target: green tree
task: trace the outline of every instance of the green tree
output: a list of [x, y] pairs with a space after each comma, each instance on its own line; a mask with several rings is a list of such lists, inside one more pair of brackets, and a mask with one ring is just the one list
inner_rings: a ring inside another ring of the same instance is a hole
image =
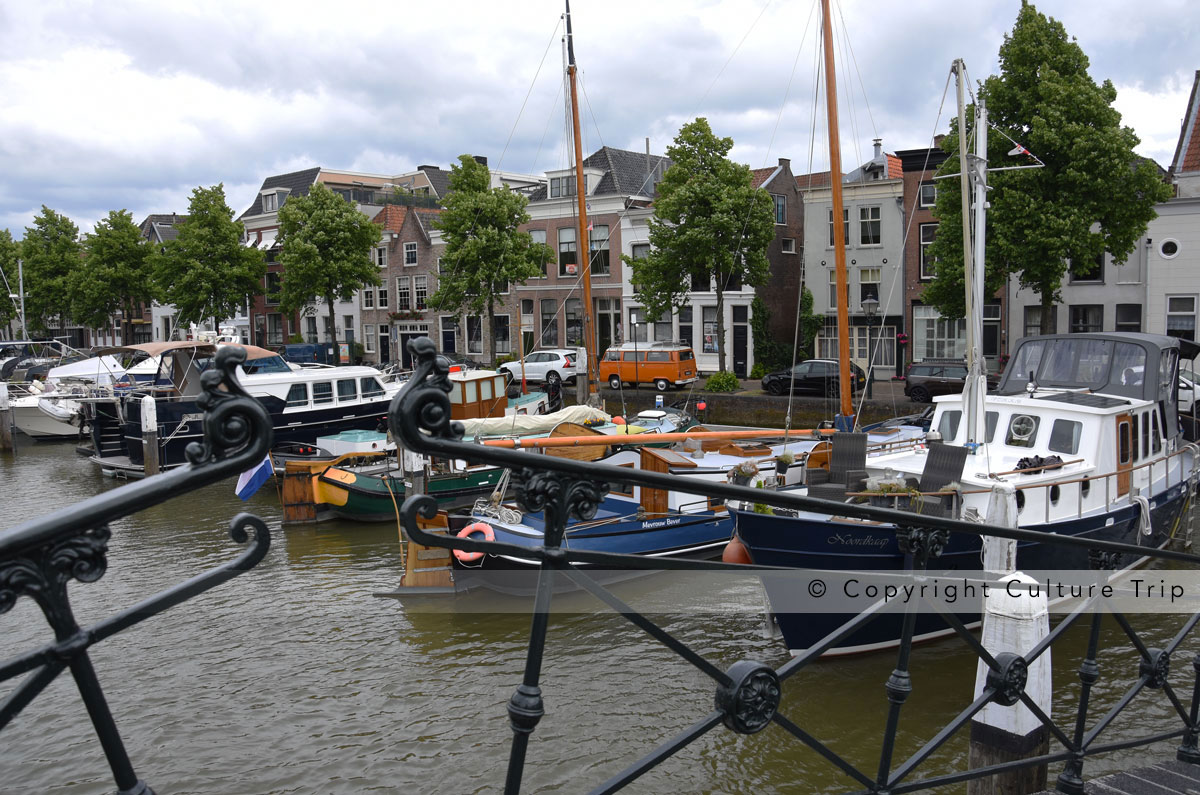
[[495, 305], [510, 283], [520, 284], [533, 277], [542, 275], [542, 265], [554, 257], [549, 246], [534, 243], [530, 234], [519, 230], [520, 225], [531, 220], [526, 210], [528, 199], [503, 187], [490, 188], [490, 171], [467, 154], [451, 170], [448, 194], [443, 203], [445, 208], [436, 223], [446, 243], [437, 290], [428, 303], [435, 310], [462, 312], [481, 316], [490, 362], [496, 359], [493, 319]]
[[[1000, 48], [1000, 74], [988, 77], [981, 89], [994, 130], [989, 135], [988, 162], [993, 166], [1015, 164], [1006, 154], [1016, 140], [1046, 164], [1044, 168], [990, 173], [989, 180], [985, 289], [990, 296], [1013, 274], [1022, 287], [1040, 295], [1042, 332], [1051, 333], [1051, 308], [1061, 300], [1059, 290], [1068, 267], [1083, 275], [1094, 269], [1105, 251], [1122, 264], [1155, 214], [1154, 205], [1169, 198], [1170, 192], [1154, 164], [1133, 154], [1139, 140], [1131, 128], [1121, 126], [1121, 116], [1112, 106], [1117, 94], [1110, 80], [1098, 86], [1088, 74], [1089, 60], [1061, 23], [1038, 12], [1033, 5], [1023, 4], [1013, 29]], [[936, 277], [923, 296], [946, 317], [964, 316], [961, 196], [957, 179], [940, 180], [936, 210], [941, 225], [928, 254], [936, 260]], [[942, 144], [947, 153], [958, 154], [959, 131], [955, 122]], [[957, 156], [943, 163], [942, 173], [958, 172]]]
[[211, 317], [219, 321], [235, 315], [251, 297], [262, 293], [266, 265], [262, 252], [241, 243], [244, 232], [243, 224], [232, 219], [233, 214], [226, 201], [222, 183], [209, 188], [197, 187], [191, 193], [188, 219], [179, 225], [177, 238], [170, 241], [151, 258], [158, 298], [175, 306], [177, 324], [184, 325]]
[[62, 328], [71, 320], [66, 306], [69, 290], [71, 273], [79, 267], [82, 253], [77, 226], [68, 218], [43, 205], [41, 212], [34, 219], [34, 227], [26, 227], [24, 239], [21, 244], [21, 254], [24, 264], [27, 323], [31, 332], [45, 334], [53, 328]]
[[73, 271], [69, 280], [68, 306], [75, 321], [91, 328], [105, 328], [118, 308], [123, 314], [123, 339], [129, 340], [128, 325], [137, 304], [148, 304], [154, 296], [150, 262], [153, 249], [134, 223], [130, 211], [110, 211], [106, 218], [98, 222], [93, 233], [85, 236], [83, 245], [85, 256], [80, 266]]
[[372, 260], [371, 252], [380, 240], [380, 229], [352, 204], [320, 183], [315, 183], [306, 196], [290, 198], [279, 211], [282, 251], [279, 258], [283, 271], [280, 295], [280, 307], [289, 313], [304, 309], [319, 299], [327, 303], [329, 318], [329, 335], [336, 328], [334, 310], [335, 300], [350, 300], [361, 287], [379, 285], [379, 269]]
[[[9, 295], [17, 295], [19, 290], [18, 261], [20, 257], [20, 244], [13, 240], [11, 233], [8, 229], [2, 229], [0, 233], [0, 271], [4, 276], [4, 280], [0, 282], [0, 288], [4, 288], [4, 295], [0, 303], [0, 325], [7, 326], [13, 318], [19, 318], [19, 298], [9, 299]], [[23, 336], [27, 333], [22, 329]]]
[[738, 282], [755, 287], [765, 284], [770, 270], [765, 251], [774, 237], [773, 199], [767, 192], [753, 187], [749, 167], [731, 162], [726, 156], [734, 144], [731, 138], [718, 138], [704, 117], [683, 126], [666, 153], [672, 164], [657, 187], [659, 195], [654, 204], [655, 216], [649, 221], [650, 255], [640, 259], [622, 257], [631, 268], [633, 288], [651, 318], [675, 311], [688, 301], [692, 277], [714, 279], [716, 286], [720, 371], [726, 370], [724, 291]]

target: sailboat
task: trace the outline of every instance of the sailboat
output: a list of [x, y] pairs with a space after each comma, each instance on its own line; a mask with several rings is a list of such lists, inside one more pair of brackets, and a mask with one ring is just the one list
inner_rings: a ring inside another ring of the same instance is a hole
[[[988, 395], [980, 344], [987, 175], [985, 102], [976, 102], [976, 155], [959, 154], [965, 206], [969, 179], [974, 181], [974, 247], [969, 228], [964, 231], [968, 320], [968, 384], [963, 394], [936, 397], [930, 437], [862, 457], [858, 484], [849, 484], [836, 500], [853, 501], [869, 497], [864, 484], [874, 486], [872, 499], [886, 506], [953, 518], [986, 518], [993, 489], [1004, 483], [1015, 487], [1017, 522], [1022, 529], [1153, 547], [1164, 546], [1186, 505], [1200, 472], [1200, 454], [1181, 435], [1176, 394], [1180, 361], [1200, 355], [1200, 345], [1176, 338], [1149, 334], [1092, 333], [1027, 337], [1018, 342], [995, 395]], [[830, 502], [828, 513], [776, 510], [772, 516], [734, 508], [738, 536], [755, 564], [825, 570], [897, 571], [912, 565], [898, 540], [897, 526], [837, 516], [837, 502]], [[764, 581], [769, 599], [775, 599], [774, 616], [790, 651], [800, 654], [844, 624], [851, 615], [787, 612], [785, 592]], [[1090, 565], [1086, 551], [1032, 542], [1018, 547], [1017, 567], [1024, 570], [1083, 569]], [[868, 623], [827, 652], [832, 654], [868, 651], [898, 644], [901, 632], [899, 618], [887, 615]], [[981, 539], [954, 534], [937, 561], [938, 569], [979, 569]], [[937, 616], [919, 615], [915, 638], [930, 638], [953, 631]], [[963, 90], [964, 72], [961, 60], [954, 63], [959, 82], [960, 150], [966, 148]], [[801, 487], [808, 496], [830, 497], [837, 493], [812, 483]], [[1121, 569], [1139, 564], [1139, 560], [1110, 560], [1104, 568]]]

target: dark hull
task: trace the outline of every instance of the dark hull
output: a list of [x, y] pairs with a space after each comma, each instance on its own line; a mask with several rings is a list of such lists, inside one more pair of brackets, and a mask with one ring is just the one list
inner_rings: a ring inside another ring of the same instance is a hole
[[[846, 522], [772, 516], [736, 511], [738, 534], [756, 564], [822, 571], [901, 571], [911, 569], [912, 559], [900, 552], [893, 528], [884, 524], [867, 527]], [[1187, 499], [1186, 483], [1171, 488], [1151, 502], [1151, 535], [1140, 534], [1138, 508], [1124, 507], [1102, 515], [1047, 525], [1024, 525], [1023, 529], [1051, 532], [1079, 538], [1121, 542], [1156, 548], [1166, 544]], [[795, 654], [813, 646], [852, 619], [856, 614], [778, 612], [773, 615], [789, 649]], [[1088, 551], [1056, 544], [1019, 542], [1017, 564], [1021, 571], [1089, 569]], [[895, 646], [901, 637], [903, 615], [888, 613], [875, 618], [832, 648], [828, 654], [851, 654]], [[942, 555], [929, 563], [931, 571], [979, 571], [981, 547], [980, 538], [959, 534], [952, 536]], [[953, 631], [938, 615], [918, 614], [915, 635], [919, 640], [937, 637]], [[767, 579], [763, 582], [772, 604], [787, 605], [798, 580], [774, 583]], [[957, 614], [965, 624], [979, 622], [978, 611]], [[1112, 568], [1123, 569], [1139, 563], [1122, 557]]]

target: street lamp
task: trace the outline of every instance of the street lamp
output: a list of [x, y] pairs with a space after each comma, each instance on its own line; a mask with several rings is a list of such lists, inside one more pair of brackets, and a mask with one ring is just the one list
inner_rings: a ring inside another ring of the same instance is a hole
[[635, 371], [634, 388], [636, 392], [639, 388], [639, 365], [640, 365], [637, 345], [638, 343], [638, 327], [647, 324], [642, 321], [635, 321], [631, 320], [631, 325], [633, 328], [633, 336], [635, 359], [634, 357]]
[[868, 337], [867, 384], [866, 399], [873, 399], [873, 385], [874, 377], [873, 372], [874, 356], [875, 352], [872, 343], [872, 332], [873, 324], [879, 308], [879, 300], [873, 296], [869, 296], [860, 302], [862, 310], [867, 317], [868, 323]]

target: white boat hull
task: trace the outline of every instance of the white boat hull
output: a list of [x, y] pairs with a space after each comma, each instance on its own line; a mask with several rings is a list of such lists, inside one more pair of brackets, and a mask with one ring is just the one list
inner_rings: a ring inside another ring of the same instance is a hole
[[16, 428], [27, 436], [36, 439], [60, 439], [77, 438], [79, 434], [79, 428], [67, 423], [55, 419], [40, 410], [36, 400], [31, 401], [23, 400], [13, 400], [12, 405], [13, 422]]

